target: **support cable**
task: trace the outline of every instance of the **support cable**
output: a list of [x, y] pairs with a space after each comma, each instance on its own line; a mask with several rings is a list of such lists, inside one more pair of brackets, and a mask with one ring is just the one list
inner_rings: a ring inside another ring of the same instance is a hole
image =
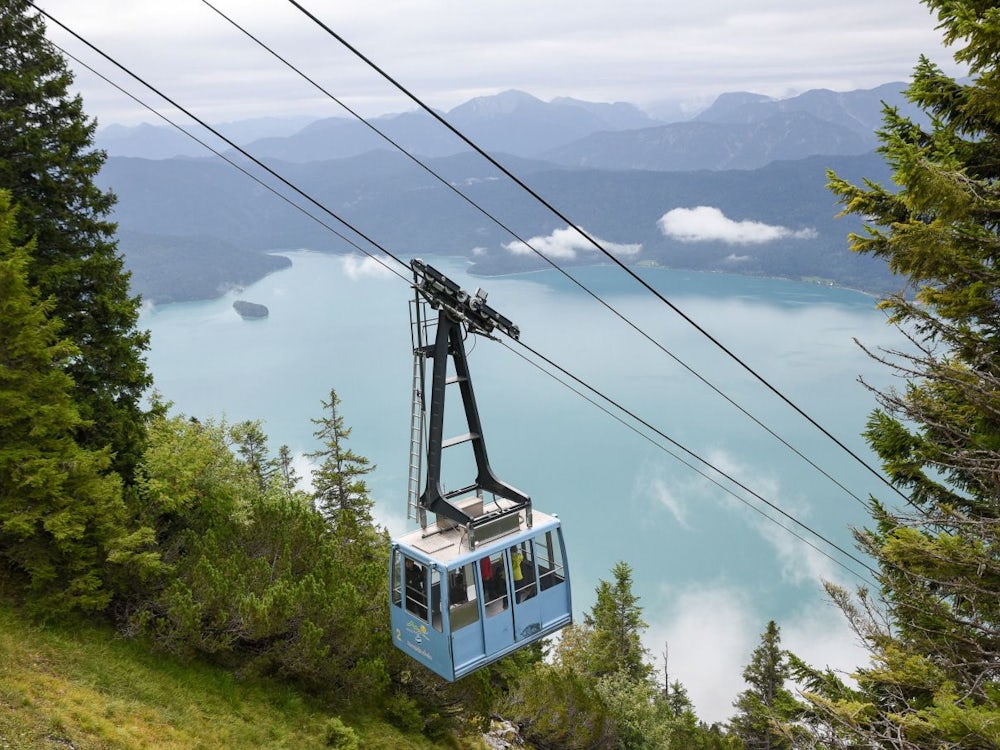
[[560, 210], [440, 115], [373, 61], [296, 0], [287, 0], [295, 7], [413, 102], [486, 160], [577, 233], [597, 250], [690, 325], [748, 373], [784, 402], [890, 489], [910, 504], [917, 507], [909, 497], [853, 450], [819, 423], [779, 390], [741, 358], [643, 279], [594, 238], [584, 231]]
[[[213, 134], [269, 173], [284, 184], [331, 216], [340, 223], [400, 264], [406, 266], [399, 258], [387, 249], [333, 212], [321, 203], [240, 147], [171, 98], [163, 93], [48, 13], [29, 0], [29, 4], [43, 15], [79, 41], [179, 110]], [[771, 508], [845, 556], [877, 576], [878, 572], [855, 556], [796, 518], [792, 515], [701, 457], [697, 454], [638, 416], [581, 379], [532, 348], [517, 339], [513, 339], [539, 359], [545, 362], [636, 421], [663, 438], [673, 445]], [[764, 514], [764, 516], [801, 540], [800, 536], [776, 520]], [[213, 149], [183, 129], [175, 126], [216, 153]], [[506, 342], [500, 341], [507, 349], [511, 348]], [[120, 90], [125, 91], [115, 84], [111, 84]], [[244, 174], [251, 175], [241, 168]], [[137, 98], [128, 93], [131, 98]], [[173, 123], [164, 117], [167, 122]], [[109, 80], [101, 75], [104, 80]]]
[[[667, 454], [720, 489], [790, 534], [811, 548], [865, 583], [875, 585], [872, 581], [823, 550], [788, 526], [771, 516], [755, 505], [694, 464], [655, 440], [649, 435], [582, 391], [501, 340], [500, 343], [515, 355], [595, 407], [660, 450]], [[713, 466], [702, 460], [718, 474], [725, 475]], [[826, 538], [816, 534], [823, 541], [831, 544]], [[609, 403], [613, 403], [602, 395]], [[873, 572], [869, 566], [868, 570]]]
[[50, 42], [54, 48], [123, 94], [227, 163], [291, 206], [329, 231], [342, 240], [373, 260], [405, 282], [409, 283], [408, 277], [345, 235], [286, 196], [238, 163], [178, 123], [172, 120], [82, 60], [54, 42]]
[[176, 108], [251, 161], [355, 234], [390, 257], [402, 267], [408, 268], [408, 264], [349, 222], [342, 218], [282, 175], [267, 165], [186, 108], [142, 78], [41, 8], [32, 0], [27, 2], [40, 13], [79, 41], [154, 93], [172, 106]]
[[868, 502], [856, 494], [740, 404], [668, 349], [633, 321], [522, 237], [518, 233], [471, 198], [455, 185], [441, 176], [422, 160], [356, 111], [229, 16], [207, 0], [201, 1], [230, 24], [338, 105], [370, 130], [507, 233], [530, 249], [537, 256], [630, 327], [666, 355], [765, 431], [870, 512], [872, 508]]
[[[616, 401], [598, 390], [519, 339], [517, 343], [535, 356], [631, 418], [711, 470], [715, 472], [811, 534], [820, 539], [845, 556], [877, 576], [878, 572], [869, 565], [793, 516], [746, 485], [671, 437]], [[511, 348], [505, 341], [499, 342], [506, 347]]]

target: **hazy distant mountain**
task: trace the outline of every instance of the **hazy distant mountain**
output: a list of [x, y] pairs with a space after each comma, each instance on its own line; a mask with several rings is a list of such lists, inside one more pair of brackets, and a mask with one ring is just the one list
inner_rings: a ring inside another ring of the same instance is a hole
[[560, 165], [610, 169], [636, 169], [668, 171], [755, 169], [777, 160], [799, 159], [816, 154], [844, 155], [861, 154], [872, 148], [866, 140], [844, 126], [817, 118], [805, 112], [777, 113], [763, 120], [747, 123], [684, 122], [640, 130], [597, 133], [570, 144], [547, 151], [541, 156]]
[[[599, 131], [646, 127], [657, 122], [633, 105], [622, 103], [606, 104], [585, 102], [560, 97], [548, 103], [523, 92], [509, 91], [497, 95], [475, 98], [443, 114], [446, 120], [485, 150], [527, 157], [533, 157], [550, 148]], [[390, 145], [370, 127], [354, 119], [337, 117], [317, 121], [290, 137], [264, 139], [250, 144], [247, 148], [259, 158], [298, 162], [307, 162], [356, 156], [374, 149], [392, 149]], [[372, 124], [410, 152], [421, 156], [434, 157], [452, 155], [470, 150], [462, 141], [424, 111], [406, 113], [373, 118]]]
[[[127, 156], [154, 159], [172, 158], [177, 156], [200, 157], [210, 155], [205, 148], [183, 132], [168, 124], [158, 125], [144, 123], [133, 126], [114, 124], [98, 128], [95, 138], [95, 145], [112, 156]], [[225, 136], [241, 146], [251, 141], [266, 137], [282, 137], [290, 135], [300, 130], [315, 118], [305, 117], [262, 117], [212, 125]], [[185, 128], [214, 147], [224, 150], [228, 147], [195, 124], [183, 122]]]
[[641, 128], [664, 122], [653, 117], [632, 104], [622, 102], [608, 103], [592, 103], [568, 97], [557, 97], [550, 102], [556, 106], [581, 108], [590, 113], [602, 123], [605, 130], [620, 130]]
[[279, 117], [259, 117], [219, 123], [215, 125], [222, 133], [235, 142], [241, 145], [247, 144], [255, 140], [268, 137], [287, 137], [297, 132], [319, 118], [311, 116], [283, 116]]
[[180, 156], [204, 156], [207, 152], [203, 147], [180, 131], [170, 126], [156, 126], [146, 123], [133, 126], [125, 126], [115, 124], [100, 128], [95, 135], [95, 145], [113, 156], [134, 156], [152, 159], [162, 159]]
[[903, 97], [904, 83], [889, 83], [874, 89], [845, 92], [815, 90], [787, 99], [776, 100], [758, 94], [739, 92], [723, 94], [707, 109], [689, 121], [645, 129], [596, 134], [542, 153], [542, 157], [563, 165], [608, 168], [669, 170], [740, 169], [756, 168], [778, 159], [796, 159], [815, 154], [845, 155], [865, 153], [877, 146], [876, 130], [880, 126], [883, 106], [888, 104], [919, 121], [919, 111]]
[[902, 95], [907, 84], [894, 81], [872, 89], [837, 92], [823, 89], [811, 90], [800, 95], [778, 100], [747, 93], [731, 93], [720, 96], [709, 108], [692, 119], [697, 122], [714, 123], [759, 123], [782, 113], [802, 112], [825, 121], [838, 124], [851, 130], [863, 138], [870, 147], [876, 146], [875, 132], [881, 125], [884, 105], [896, 107], [904, 114], [918, 121], [922, 119], [919, 110]]
[[[293, 135], [260, 139], [247, 145], [248, 151], [261, 159], [303, 163], [353, 157], [376, 149], [393, 150], [392, 146], [367, 125], [353, 118], [335, 117], [317, 120]], [[395, 142], [412, 153], [429, 157], [453, 154], [462, 150], [461, 142], [425, 112], [410, 112], [372, 118], [371, 123]]]
[[[208, 236], [222, 238], [238, 246], [256, 250], [308, 248], [343, 252], [351, 248], [319, 223], [218, 158], [150, 160], [111, 156], [98, 177], [100, 187], [113, 189], [118, 197], [115, 216], [120, 229], [161, 235]], [[467, 214], [469, 207], [446, 186], [453, 184], [474, 194], [488, 184], [500, 182], [497, 170], [479, 157], [468, 154], [431, 160], [432, 167], [446, 182], [445, 186], [400, 154], [375, 150], [360, 156], [307, 164], [275, 163], [276, 169], [291, 182], [345, 218], [362, 214], [375, 225], [371, 235], [377, 239], [390, 231], [395, 239], [397, 226], [409, 227], [411, 222], [422, 223], [442, 236], [437, 243], [442, 247], [464, 247], [464, 240], [454, 244], [447, 221], [457, 210]], [[505, 162], [517, 173], [529, 176], [553, 165], [508, 157]], [[304, 199], [283, 188], [276, 192], [287, 194], [327, 224], [349, 235], [349, 231]], [[483, 217], [474, 214], [476, 223]]]
[[[630, 103], [591, 103], [565, 97], [546, 102], [519, 90], [475, 98], [442, 115], [470, 139], [489, 152], [548, 159], [562, 165], [607, 168], [673, 170], [755, 168], [775, 159], [799, 158], [812, 154], [859, 154], [876, 147], [874, 132], [880, 123], [883, 101], [913, 115], [916, 111], [902, 96], [903, 83], [890, 83], [875, 89], [845, 92], [817, 90], [781, 100], [744, 92], [723, 93], [710, 107], [691, 120], [667, 124], [654, 119]], [[261, 159], [305, 163], [357, 156], [373, 150], [394, 148], [368, 125], [347, 116], [304, 122], [303, 118], [265, 118], [221, 124], [219, 130]], [[96, 143], [111, 155], [161, 159], [176, 156], [206, 156], [205, 149], [179, 132], [164, 126], [141, 125], [127, 128], [113, 125], [99, 130]], [[372, 118], [371, 123], [406, 150], [423, 157], [439, 157], [466, 152], [468, 147], [426, 112], [415, 111]], [[219, 146], [210, 135], [204, 139]]]
[[[894, 284], [883, 262], [849, 253], [845, 236], [861, 227], [854, 220], [835, 221], [837, 206], [825, 187], [827, 166], [855, 180], [865, 176], [884, 181], [888, 172], [878, 156], [821, 157], [773, 163], [759, 170], [664, 172], [557, 168], [543, 163], [511, 160], [510, 167], [592, 234], [611, 243], [642, 243], [641, 259], [674, 267], [801, 278], [816, 277], [858, 288], [882, 290]], [[514, 255], [504, 247], [515, 239], [404, 157], [383, 151], [348, 159], [309, 164], [280, 164], [280, 172], [326, 207], [402, 258], [444, 253], [469, 257], [481, 273], [500, 273], [539, 267], [543, 262], [533, 256]], [[162, 235], [194, 235], [223, 239], [243, 252], [301, 248], [338, 252], [357, 252], [345, 241], [217, 159], [149, 160], [110, 158], [100, 176], [100, 185], [111, 188], [120, 196], [115, 217], [123, 231]], [[430, 166], [525, 239], [547, 235], [565, 226], [475, 155], [464, 155], [430, 160]], [[734, 246], [722, 241], [688, 243], [666, 237], [657, 223], [668, 211], [713, 206], [734, 222], [759, 222], [789, 228], [789, 235], [760, 246]], [[161, 287], [148, 287], [147, 294], [157, 300], [188, 298], [190, 291], [172, 286], [199, 275], [199, 265], [213, 265], [213, 288], [220, 288], [218, 259], [214, 254], [190, 252], [181, 236], [175, 261], [166, 261], [161, 238], [145, 247], [141, 241], [123, 244], [129, 268], [139, 277], [156, 282], [157, 274], [146, 270], [149, 263], [176, 267]], [[246, 258], [233, 255], [225, 261], [231, 266], [230, 283], [247, 283]], [[314, 206], [309, 211], [345, 235], [353, 234]], [[568, 263], [594, 262], [597, 257], [585, 255]]]
[[[608, 242], [643, 246], [638, 259], [680, 268], [825, 280], [879, 292], [898, 285], [882, 261], [849, 253], [846, 236], [861, 227], [855, 218], [835, 220], [838, 207], [825, 185], [828, 166], [856, 183], [865, 176], [887, 184], [888, 168], [872, 148], [883, 100], [911, 112], [898, 96], [903, 84], [888, 84], [873, 90], [842, 93], [814, 91], [782, 101], [743, 92], [724, 95], [693, 121], [658, 125], [632, 105], [587, 103], [565, 98], [546, 103], [516, 90], [472, 100], [446, 113], [449, 120], [592, 234]], [[389, 147], [361, 123], [341, 118], [314, 121], [295, 132], [255, 140], [247, 147], [322, 205], [400, 257], [453, 253], [470, 258], [479, 273], [502, 273], [542, 266], [536, 256], [515, 254], [508, 246], [517, 238], [547, 237], [566, 226], [425, 113], [412, 112], [376, 119], [381, 129], [428, 163], [441, 180]], [[131, 158], [111, 156], [98, 181], [119, 196], [115, 217], [123, 234], [121, 246], [137, 287], [148, 300], [163, 301], [211, 296], [230, 285], [246, 284], [273, 269], [278, 262], [265, 251], [304, 248], [335, 252], [357, 252], [340, 234], [350, 238], [354, 231], [285, 187], [278, 189], [317, 218], [312, 218], [217, 158]], [[718, 238], [693, 241], [666, 234], [659, 222], [667, 213], [704, 207], [726, 227], [765, 225], [778, 228], [774, 240], [745, 246]], [[160, 156], [175, 146], [158, 130], [106, 131], [122, 147], [129, 135]], [[231, 132], [250, 136], [270, 126], [231, 124]], [[507, 229], [499, 227], [455, 190], [500, 219]], [[600, 258], [580, 252], [566, 263], [590, 263]]]
[[231, 289], [247, 285], [270, 273], [289, 266], [290, 262], [287, 258], [238, 247], [217, 237], [170, 235], [159, 235], [123, 230], [118, 232], [119, 248], [124, 255], [126, 269], [131, 275], [131, 286], [133, 293], [140, 294], [146, 302], [156, 304], [214, 298]]
[[747, 92], [730, 92], [719, 95], [709, 107], [690, 119], [708, 122], [738, 122], [745, 121], [738, 116], [744, 108], [756, 105], [765, 105], [776, 100], [763, 95]]
[[449, 111], [446, 116], [448, 121], [486, 150], [529, 157], [539, 156], [553, 147], [602, 131], [617, 131], [648, 127], [658, 123], [633, 105], [622, 103], [606, 104], [590, 103], [568, 98], [558, 98], [548, 103], [520, 91], [508, 91], [495, 96], [476, 98]]

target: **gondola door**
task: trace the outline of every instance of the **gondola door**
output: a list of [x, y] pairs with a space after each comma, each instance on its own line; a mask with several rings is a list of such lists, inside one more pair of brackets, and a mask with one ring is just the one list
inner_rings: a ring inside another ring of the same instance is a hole
[[538, 596], [537, 575], [532, 541], [524, 540], [508, 549], [512, 574], [514, 603], [513, 608], [515, 639], [519, 641], [535, 636], [542, 628], [542, 613]]
[[514, 645], [513, 613], [511, 604], [512, 600], [509, 584], [509, 578], [504, 551], [500, 550], [479, 560], [479, 570], [483, 591], [484, 613], [483, 627], [484, 643], [487, 656], [499, 653]]

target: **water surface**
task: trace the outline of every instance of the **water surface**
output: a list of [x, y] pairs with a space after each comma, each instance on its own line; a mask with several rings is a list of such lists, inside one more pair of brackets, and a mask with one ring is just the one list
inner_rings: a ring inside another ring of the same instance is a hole
[[[468, 342], [473, 379], [492, 465], [497, 475], [531, 495], [537, 507], [563, 519], [574, 582], [574, 603], [578, 616], [592, 604], [594, 587], [618, 559], [630, 563], [648, 624], [647, 644], [658, 657], [670, 641], [670, 674], [686, 683], [704, 717], [728, 717], [728, 705], [743, 683], [739, 675], [768, 619], [777, 620], [789, 645], [822, 666], [855, 656], [839, 615], [824, 600], [820, 578], [855, 586], [860, 580], [761, 514], [766, 513], [857, 572], [863, 569], [702, 464], [702, 458], [825, 537], [853, 553], [849, 525], [863, 525], [868, 517], [856, 497], [888, 496], [882, 484], [678, 315], [612, 266], [576, 269], [575, 276], [670, 351], [667, 355], [554, 271], [497, 278], [471, 278], [462, 260], [426, 258], [468, 290], [485, 287], [491, 305], [520, 326], [523, 341], [667, 435], [669, 440], [633, 423], [627, 427], [518, 356], [526, 350], [483, 339]], [[339, 393], [352, 448], [378, 464], [370, 482], [381, 520], [396, 532], [404, 530], [412, 360], [408, 308], [412, 292], [397, 276], [369, 274], [367, 265], [306, 251], [289, 254], [294, 264], [244, 290], [213, 301], [169, 305], [147, 311], [140, 322], [153, 333], [149, 360], [158, 390], [185, 415], [261, 420], [275, 450], [283, 443], [299, 454], [317, 449], [312, 425], [332, 387]], [[853, 343], [856, 337], [870, 347], [901, 344], [870, 297], [851, 291], [805, 283], [646, 268], [641, 274], [679, 309], [845, 444], [875, 465], [859, 436], [874, 401], [857, 377], [885, 385], [889, 376]], [[696, 371], [830, 474], [847, 492], [790, 451], [676, 361]], [[237, 297], [268, 306], [269, 318], [243, 321], [231, 307]], [[733, 490], [730, 495], [698, 470]]]

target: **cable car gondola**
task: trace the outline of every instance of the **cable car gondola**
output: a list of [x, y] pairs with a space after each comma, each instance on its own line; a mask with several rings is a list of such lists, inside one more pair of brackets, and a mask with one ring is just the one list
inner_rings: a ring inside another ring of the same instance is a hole
[[[421, 527], [392, 541], [390, 561], [390, 617], [394, 645], [450, 682], [553, 633], [572, 622], [570, 579], [559, 518], [533, 510], [530, 497], [496, 478], [489, 464], [464, 346], [466, 332], [489, 337], [495, 329], [517, 340], [519, 328], [487, 305], [481, 289], [473, 297], [432, 267], [417, 259], [411, 261], [415, 293], [411, 317], [414, 357], [408, 500], [408, 513]], [[472, 484], [446, 493], [442, 486], [441, 473], [444, 450], [467, 443], [471, 444], [478, 474]], [[468, 433], [449, 439], [443, 439], [445, 400], [449, 385], [459, 385]], [[426, 480], [420, 492], [424, 451], [426, 362], [432, 360], [430, 412], [426, 443]], [[453, 373], [449, 374], [448, 360], [453, 362]]]

